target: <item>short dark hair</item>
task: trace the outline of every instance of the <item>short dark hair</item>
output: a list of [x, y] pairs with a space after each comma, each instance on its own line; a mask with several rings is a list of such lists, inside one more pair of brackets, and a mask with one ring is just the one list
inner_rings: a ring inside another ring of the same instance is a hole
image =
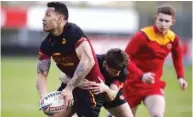
[[47, 7], [54, 7], [56, 12], [61, 13], [63, 16], [64, 14], [65, 20], [68, 20], [68, 9], [66, 5], [64, 3], [60, 2], [48, 2], [47, 5]]
[[114, 48], [112, 49], [111, 49], [107, 52], [105, 56], [105, 60], [107, 64], [110, 68], [114, 68], [115, 69], [120, 70], [126, 67], [128, 63], [128, 55], [122, 50], [118, 48]]
[[175, 11], [174, 7], [170, 6], [172, 5], [165, 4], [160, 6], [157, 8], [157, 14], [161, 13], [165, 14], [170, 15], [173, 17], [177, 16], [176, 15], [176, 9]]

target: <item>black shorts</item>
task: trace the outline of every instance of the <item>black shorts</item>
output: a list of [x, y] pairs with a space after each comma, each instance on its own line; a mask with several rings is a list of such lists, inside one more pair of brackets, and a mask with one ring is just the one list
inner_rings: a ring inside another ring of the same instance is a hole
[[[79, 88], [75, 88], [73, 91], [74, 102], [75, 112], [77, 113], [78, 117], [98, 117], [100, 112], [101, 107], [103, 106], [104, 100], [104, 94], [94, 95], [89, 91], [87, 90], [83, 90]], [[60, 87], [59, 86], [58, 91], [62, 91], [66, 86], [66, 84], [62, 83]]]
[[123, 91], [124, 90], [120, 89], [116, 97], [113, 101], [106, 101], [103, 105], [106, 109], [110, 108], [114, 108], [119, 106], [125, 103], [126, 103], [126, 101], [123, 95]]

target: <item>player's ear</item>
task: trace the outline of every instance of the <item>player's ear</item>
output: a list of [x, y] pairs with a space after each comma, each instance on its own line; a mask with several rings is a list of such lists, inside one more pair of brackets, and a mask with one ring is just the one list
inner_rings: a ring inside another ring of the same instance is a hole
[[64, 17], [60, 14], [58, 14], [57, 18], [58, 16], [58, 24], [61, 24], [64, 19]]
[[58, 21], [59, 25], [62, 21], [62, 16], [61, 15], [57, 16], [60, 18], [57, 19], [59, 19]]

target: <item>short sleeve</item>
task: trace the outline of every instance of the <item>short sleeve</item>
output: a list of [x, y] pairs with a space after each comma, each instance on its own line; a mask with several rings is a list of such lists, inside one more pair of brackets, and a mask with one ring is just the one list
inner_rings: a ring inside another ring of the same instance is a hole
[[39, 49], [39, 60], [41, 60], [50, 59], [51, 55], [51, 50], [48, 42], [49, 40], [48, 36], [45, 40], [44, 38], [44, 40], [41, 44], [40, 48]]

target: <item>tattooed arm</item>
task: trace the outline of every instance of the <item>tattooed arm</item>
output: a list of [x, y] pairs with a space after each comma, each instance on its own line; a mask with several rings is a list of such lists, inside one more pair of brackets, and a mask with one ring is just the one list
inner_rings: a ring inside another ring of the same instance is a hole
[[92, 53], [91, 48], [88, 42], [87, 41], [83, 41], [76, 49], [76, 53], [80, 60], [78, 65], [71, 80], [68, 82], [66, 87], [62, 91], [62, 93], [61, 93], [64, 99], [64, 105], [66, 108], [67, 110], [71, 105], [72, 107], [73, 101], [73, 97], [72, 92], [75, 87], [78, 87], [79, 83], [85, 78], [90, 71], [94, 65], [95, 63], [94, 58]]
[[91, 70], [95, 63], [91, 48], [88, 42], [89, 41], [84, 41], [76, 48], [76, 52], [80, 60], [80, 61], [77, 67], [71, 80], [68, 82], [67, 87], [73, 90], [74, 88], [78, 86], [78, 85], [88, 74]]
[[39, 93], [40, 97], [42, 97], [46, 94], [48, 93], [47, 86], [47, 81], [46, 83], [47, 79], [47, 76], [49, 71], [50, 65], [51, 64], [50, 59], [46, 59], [48, 60], [41, 60], [38, 62], [37, 69], [37, 77], [36, 86]]

